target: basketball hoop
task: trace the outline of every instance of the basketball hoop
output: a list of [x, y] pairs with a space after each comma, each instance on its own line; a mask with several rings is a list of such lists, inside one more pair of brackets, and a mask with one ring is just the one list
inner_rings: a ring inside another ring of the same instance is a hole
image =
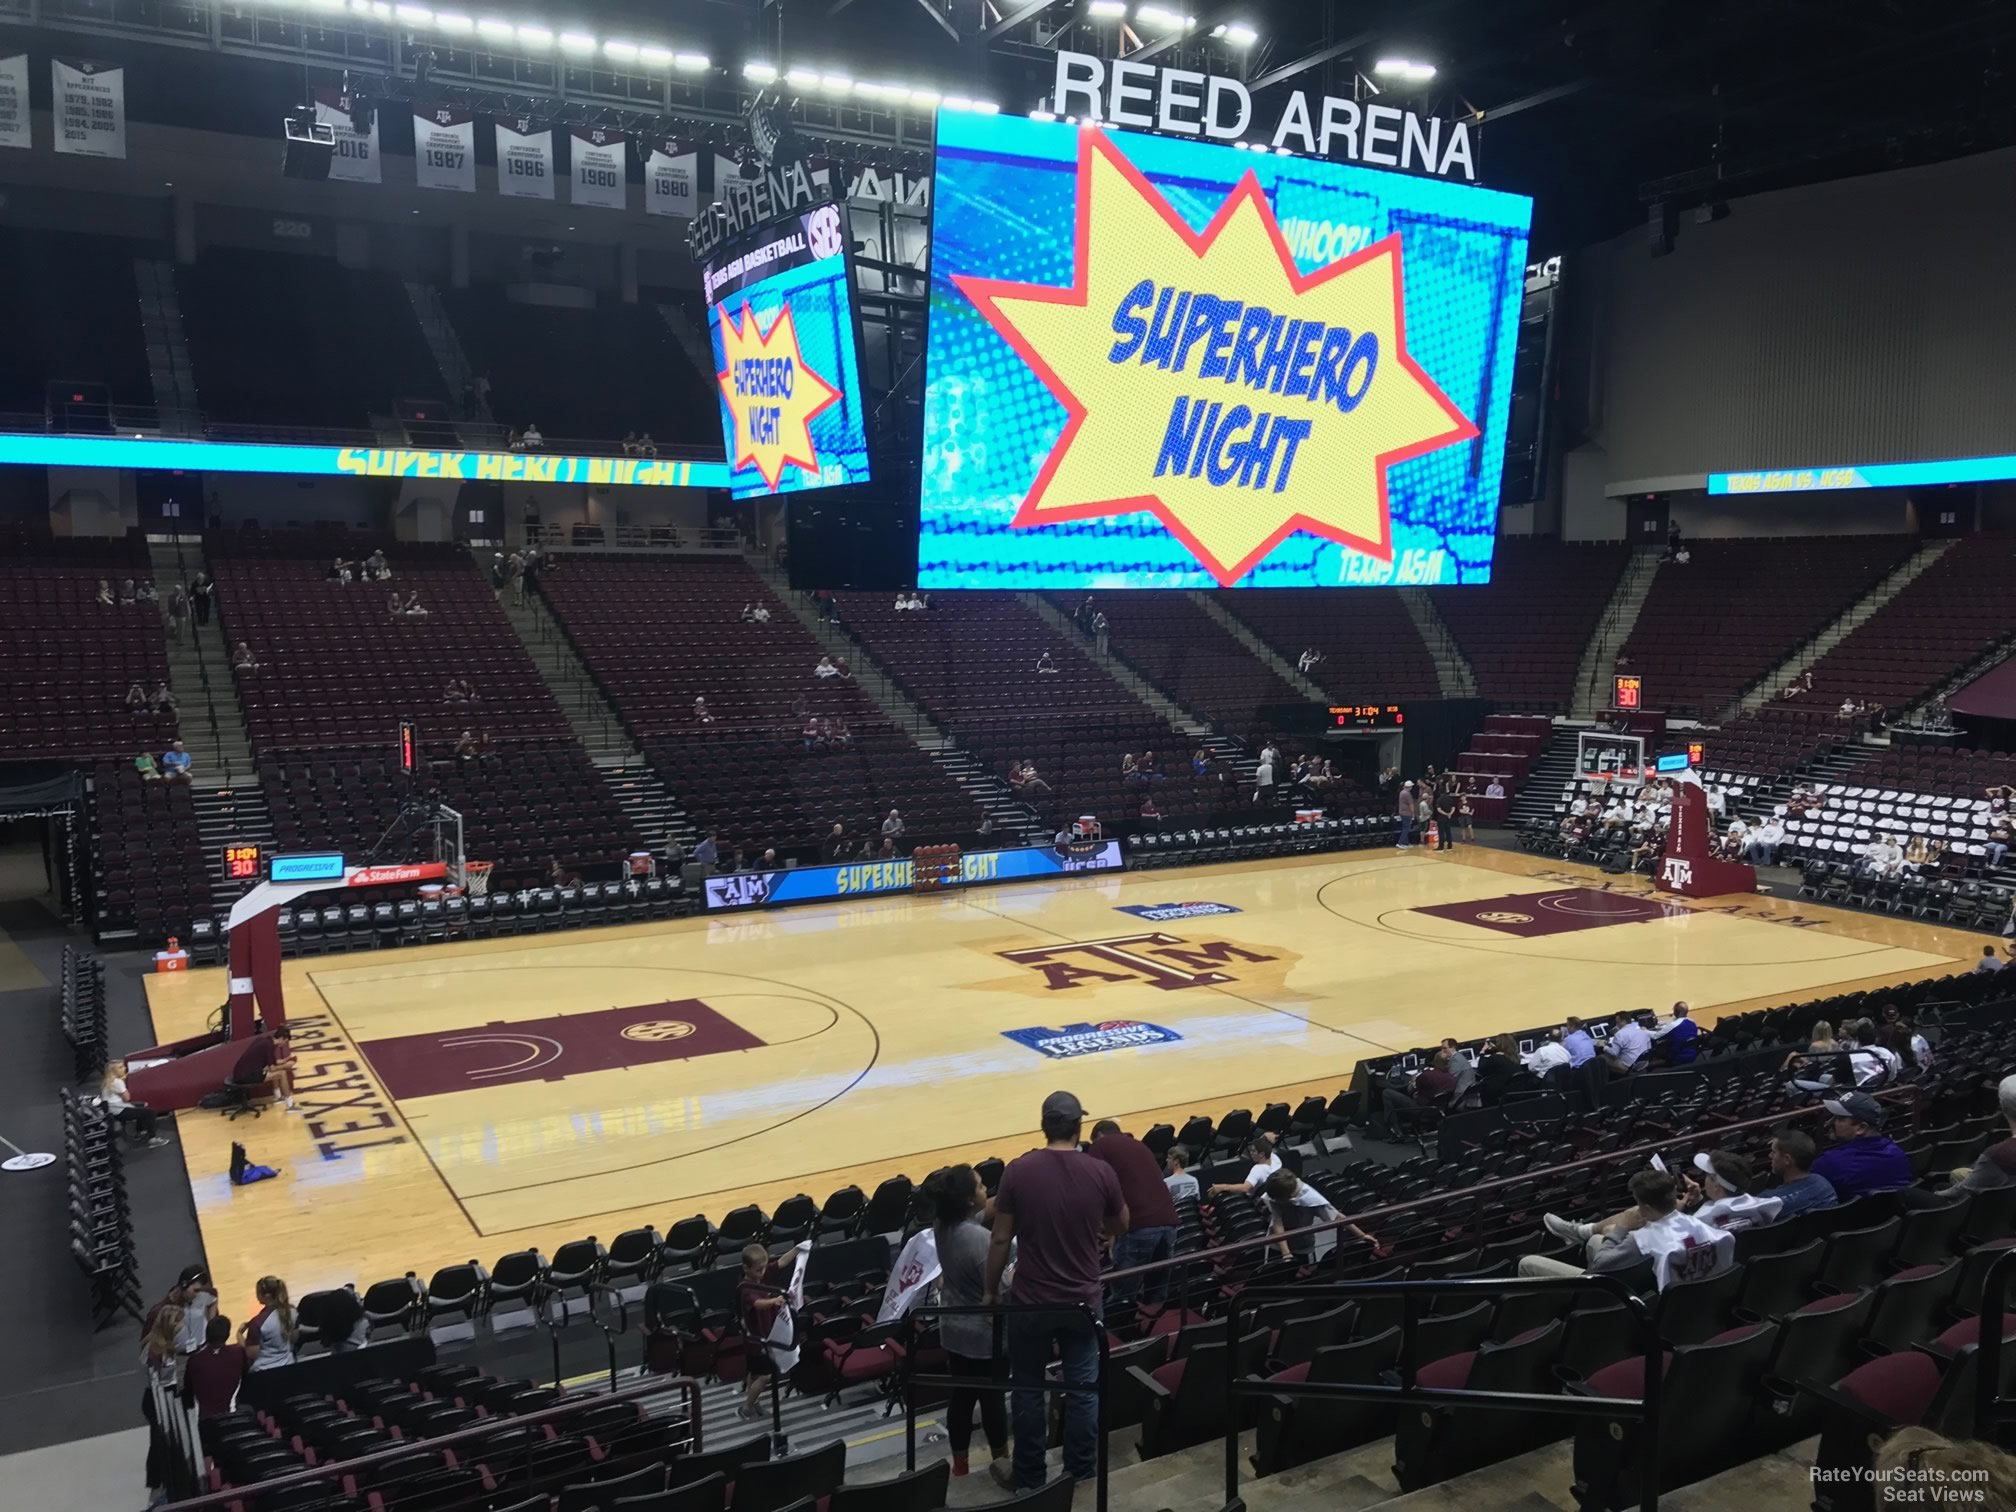
[[474, 897], [488, 895], [490, 880], [495, 863], [487, 861], [468, 861], [463, 867], [468, 895]]

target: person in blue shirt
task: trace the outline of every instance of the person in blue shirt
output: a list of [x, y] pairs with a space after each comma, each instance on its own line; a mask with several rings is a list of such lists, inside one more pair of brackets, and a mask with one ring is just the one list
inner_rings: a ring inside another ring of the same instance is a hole
[[1570, 1069], [1579, 1067], [1596, 1056], [1595, 1044], [1580, 1018], [1570, 1017], [1565, 1022], [1562, 1045], [1568, 1051]]
[[1779, 1200], [1778, 1222], [1788, 1220], [1806, 1212], [1835, 1207], [1838, 1203], [1837, 1193], [1826, 1177], [1812, 1173], [1817, 1151], [1813, 1139], [1801, 1130], [1785, 1129], [1775, 1134], [1771, 1142], [1770, 1165], [1778, 1183], [1765, 1189], [1758, 1195]]
[[191, 781], [191, 759], [182, 742], [178, 739], [162, 757], [161, 766], [167, 777], [172, 780]]
[[1690, 1005], [1684, 1001], [1674, 1003], [1673, 1017], [1667, 1024], [1656, 1027], [1652, 1032], [1668, 1065], [1691, 1064], [1697, 1059], [1699, 1026], [1692, 1022]]
[[1873, 1097], [1863, 1092], [1847, 1092], [1836, 1098], [1824, 1100], [1823, 1107], [1832, 1117], [1833, 1144], [1812, 1164], [1814, 1173], [1825, 1178], [1832, 1186], [1843, 1204], [1867, 1194], [1908, 1188], [1914, 1180], [1910, 1157], [1881, 1131], [1886, 1116], [1882, 1105]]

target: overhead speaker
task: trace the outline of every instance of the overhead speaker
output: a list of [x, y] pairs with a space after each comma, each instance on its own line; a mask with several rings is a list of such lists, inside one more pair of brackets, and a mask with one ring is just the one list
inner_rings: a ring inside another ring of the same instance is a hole
[[290, 117], [284, 119], [283, 176], [296, 179], [323, 181], [329, 178], [334, 152], [334, 133], [332, 127], [314, 121], [312, 117]]

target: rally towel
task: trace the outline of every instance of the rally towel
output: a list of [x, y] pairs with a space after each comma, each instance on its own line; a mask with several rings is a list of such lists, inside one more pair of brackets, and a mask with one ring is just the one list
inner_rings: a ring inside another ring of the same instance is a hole
[[902, 1317], [918, 1304], [938, 1279], [941, 1273], [934, 1230], [926, 1227], [911, 1237], [900, 1253], [890, 1275], [876, 1322], [886, 1323]]

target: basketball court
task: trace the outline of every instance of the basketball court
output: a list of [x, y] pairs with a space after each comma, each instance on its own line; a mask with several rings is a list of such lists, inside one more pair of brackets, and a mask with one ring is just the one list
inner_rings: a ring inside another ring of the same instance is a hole
[[[298, 1064], [296, 1110], [235, 1121], [195, 1111], [180, 1118], [180, 1141], [211, 1266], [226, 1298], [247, 1298], [258, 1275], [281, 1275], [296, 1295], [353, 1279], [362, 1283], [593, 1235], [606, 1242], [624, 1229], [831, 1190], [1031, 1147], [1041, 1097], [1061, 1085], [1130, 1128], [1338, 1090], [1361, 1057], [1557, 1021], [1570, 1011], [1693, 1003], [1703, 1024], [1726, 1012], [1949, 970], [1978, 953], [1977, 936], [1758, 895], [1694, 903], [1651, 895], [1648, 884], [1504, 851], [1467, 847], [1444, 855], [1415, 850], [1068, 879], [287, 962], [283, 972]], [[199, 1032], [227, 991], [222, 969], [150, 978], [149, 1000], [163, 1040]], [[234, 1138], [282, 1178], [237, 1189], [225, 1177]]]

